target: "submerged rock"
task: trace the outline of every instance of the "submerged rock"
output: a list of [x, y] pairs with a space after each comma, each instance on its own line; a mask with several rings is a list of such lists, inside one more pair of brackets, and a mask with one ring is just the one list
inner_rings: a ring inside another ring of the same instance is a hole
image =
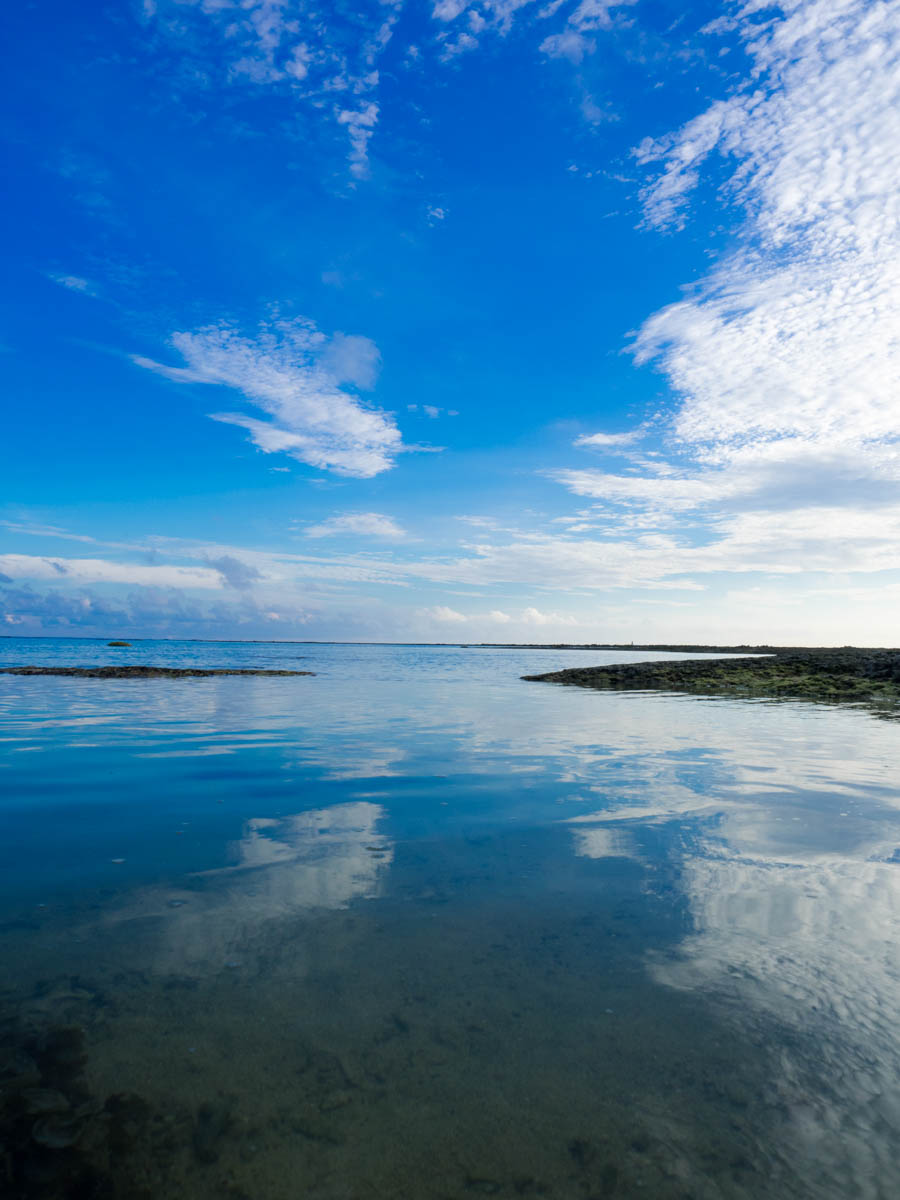
[[61, 1092], [55, 1089], [34, 1087], [26, 1089], [20, 1094], [27, 1113], [35, 1116], [52, 1113], [60, 1113], [67, 1112], [71, 1106], [67, 1097]]
[[58, 1150], [68, 1149], [76, 1144], [83, 1133], [86, 1125], [86, 1117], [73, 1113], [52, 1113], [38, 1119], [32, 1129], [32, 1138], [37, 1144], [49, 1149]]
[[219, 1157], [221, 1144], [228, 1136], [232, 1129], [234, 1122], [232, 1111], [233, 1104], [229, 1098], [215, 1103], [203, 1103], [198, 1109], [192, 1132], [192, 1146], [196, 1157], [199, 1162], [206, 1165], [216, 1162]]
[[[153, 1135], [163, 1126], [147, 1101], [134, 1093], [116, 1093], [105, 1099], [92, 1095], [86, 1074], [87, 1048], [83, 1029], [76, 1026], [19, 1027], [8, 1020], [0, 1037], [0, 1198], [12, 1200], [150, 1200], [151, 1196], [183, 1195], [173, 1185], [168, 1173], [179, 1141], [185, 1149], [190, 1145], [190, 1123], [174, 1142]], [[231, 1124], [214, 1111], [208, 1123], [210, 1139], [230, 1131]]]
[[0, 1091], [5, 1094], [34, 1087], [39, 1084], [41, 1076], [34, 1058], [26, 1051], [20, 1047], [10, 1047], [0, 1052]]

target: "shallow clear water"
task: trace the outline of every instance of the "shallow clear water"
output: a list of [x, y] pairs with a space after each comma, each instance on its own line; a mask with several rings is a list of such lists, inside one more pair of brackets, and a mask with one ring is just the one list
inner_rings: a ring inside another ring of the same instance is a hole
[[614, 653], [414, 647], [149, 642], [114, 651], [101, 642], [0, 640], [0, 665], [109, 662], [294, 667], [316, 677], [114, 681], [0, 676], [0, 1194], [27, 1197], [465, 1200], [470, 1197], [886, 1197], [900, 1191], [900, 995], [897, 952], [900, 851], [899, 727], [854, 709], [590, 691], [519, 681], [522, 674], [630, 657]]

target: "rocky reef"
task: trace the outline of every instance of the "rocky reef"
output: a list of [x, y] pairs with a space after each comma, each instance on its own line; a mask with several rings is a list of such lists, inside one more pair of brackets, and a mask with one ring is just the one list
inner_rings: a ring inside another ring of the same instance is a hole
[[82, 678], [115, 679], [171, 679], [219, 676], [308, 676], [316, 674], [312, 671], [279, 669], [193, 668], [177, 668], [142, 665], [108, 665], [83, 667], [57, 666], [53, 667], [37, 666], [2, 667], [0, 673], [23, 676], [62, 676]]
[[571, 669], [521, 677], [529, 681], [551, 682], [596, 689], [669, 691], [713, 696], [798, 699], [840, 703], [862, 703], [890, 709], [900, 701], [900, 650], [843, 648], [835, 649], [774, 649], [762, 657], [644, 662]]

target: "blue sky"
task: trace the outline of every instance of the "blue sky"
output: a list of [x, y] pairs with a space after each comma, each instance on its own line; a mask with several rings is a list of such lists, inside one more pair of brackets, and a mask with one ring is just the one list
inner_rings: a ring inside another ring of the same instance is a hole
[[632, 2], [308, 4], [290, 0], [124, 0], [103, 5], [28, 4], [11, 13], [4, 136], [3, 485], [0, 501], [0, 620], [6, 633], [462, 641], [704, 640], [894, 644], [900, 587], [900, 192], [900, 12], [870, 0], [791, 0], [780, 6]]

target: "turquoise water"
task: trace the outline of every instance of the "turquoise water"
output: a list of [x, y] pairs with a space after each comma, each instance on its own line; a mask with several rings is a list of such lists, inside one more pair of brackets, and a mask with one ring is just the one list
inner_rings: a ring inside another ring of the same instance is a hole
[[474, 1197], [896, 1197], [900, 1188], [900, 992], [898, 978], [900, 746], [897, 726], [855, 709], [587, 691], [519, 681], [522, 674], [654, 655], [449, 647], [147, 642], [112, 651], [102, 641], [0, 640], [0, 665], [116, 662], [305, 668], [316, 677], [117, 681], [0, 677], [0, 1164], [12, 1197], [187, 1197], [453, 1200]]

